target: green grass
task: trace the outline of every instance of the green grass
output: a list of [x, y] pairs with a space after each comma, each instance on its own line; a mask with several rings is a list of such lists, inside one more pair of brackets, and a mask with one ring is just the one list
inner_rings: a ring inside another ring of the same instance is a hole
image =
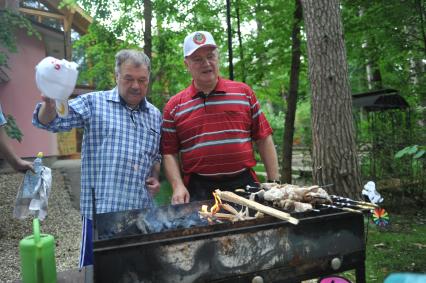
[[[417, 208], [413, 206], [408, 207], [391, 208], [388, 212], [390, 216], [390, 224], [386, 229], [380, 228], [370, 221], [368, 228], [366, 264], [366, 282], [382, 282], [389, 274], [399, 272], [426, 273], [426, 214], [423, 207]], [[354, 272], [347, 272], [343, 275], [355, 282]]]

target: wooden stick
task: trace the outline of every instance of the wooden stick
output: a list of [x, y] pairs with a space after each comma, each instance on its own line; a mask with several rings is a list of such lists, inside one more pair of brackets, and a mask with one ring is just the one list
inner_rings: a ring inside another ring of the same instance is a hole
[[239, 212], [233, 207], [227, 203], [222, 203], [221, 206], [223, 209], [231, 213], [237, 217], [239, 221], [240, 220], [244, 220], [246, 219], [243, 214]]
[[216, 217], [216, 218], [232, 220], [238, 218], [234, 215], [225, 213], [217, 213], [213, 214], [209, 212], [207, 212], [199, 211], [199, 214], [204, 217], [208, 217], [212, 218]]
[[226, 203], [222, 203], [222, 208], [235, 215], [240, 215], [240, 214], [235, 208], [230, 205]]
[[239, 204], [244, 205], [248, 207], [264, 213], [289, 222], [296, 225], [299, 223], [299, 220], [293, 217], [289, 214], [273, 208], [263, 205], [251, 200], [249, 200], [239, 196], [232, 192], [226, 191], [221, 191], [217, 189], [215, 191], [219, 196], [222, 200], [224, 200]]

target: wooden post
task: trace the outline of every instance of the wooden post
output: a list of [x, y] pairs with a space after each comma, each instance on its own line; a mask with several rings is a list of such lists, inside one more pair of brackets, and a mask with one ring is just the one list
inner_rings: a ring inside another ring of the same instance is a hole
[[65, 59], [69, 61], [73, 60], [72, 59], [72, 54], [71, 35], [71, 30], [73, 19], [75, 13], [75, 9], [70, 9], [67, 13], [64, 18], [64, 34], [65, 54]]

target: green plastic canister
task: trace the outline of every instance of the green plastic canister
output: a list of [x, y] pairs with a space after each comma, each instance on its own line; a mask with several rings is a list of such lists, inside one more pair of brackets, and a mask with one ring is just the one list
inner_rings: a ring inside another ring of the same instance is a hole
[[40, 228], [39, 219], [35, 218], [33, 221], [33, 235], [26, 237], [20, 241], [19, 245], [21, 264], [22, 283], [55, 283], [57, 280], [54, 249], [55, 245], [55, 241], [53, 235], [44, 234], [40, 234]]

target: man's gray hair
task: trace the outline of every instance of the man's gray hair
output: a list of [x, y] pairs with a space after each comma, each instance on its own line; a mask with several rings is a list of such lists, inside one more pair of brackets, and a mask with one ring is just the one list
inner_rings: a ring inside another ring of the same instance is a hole
[[126, 62], [132, 63], [134, 67], [146, 66], [148, 70], [149, 74], [151, 71], [151, 67], [150, 60], [146, 54], [141, 51], [133, 49], [123, 49], [125, 50], [121, 50], [116, 54], [115, 59], [115, 72], [117, 75], [120, 71], [121, 65]]

